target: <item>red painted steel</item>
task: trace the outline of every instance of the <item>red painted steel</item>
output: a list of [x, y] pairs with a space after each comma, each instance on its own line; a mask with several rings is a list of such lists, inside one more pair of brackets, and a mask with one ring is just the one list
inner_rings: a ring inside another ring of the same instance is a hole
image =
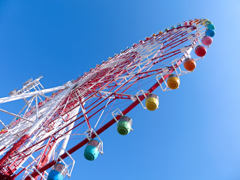
[[[76, 115], [65, 120], [66, 125], [53, 134], [35, 143], [21, 152], [21, 153], [17, 151], [27, 140], [32, 135], [28, 135], [17, 142], [12, 148], [0, 161], [0, 173], [7, 175], [12, 175], [12, 177], [18, 177], [24, 170], [24, 169], [14, 175], [12, 174], [17, 170], [17, 165], [31, 154], [27, 154], [27, 152], [40, 143], [44, 141], [48, 141], [48, 144], [42, 146], [33, 152], [35, 152], [40, 149], [45, 148], [45, 150], [38, 165], [38, 170], [42, 173], [56, 163], [56, 161], [52, 161], [46, 164], [47, 160], [47, 155], [51, 148], [47, 150], [47, 148], [52, 146], [57, 140], [63, 136], [55, 137], [58, 132], [67, 127], [74, 122], [76, 122], [73, 128], [67, 131], [68, 132], [83, 125], [86, 120], [88, 127], [91, 127], [89, 122], [95, 115], [105, 108], [105, 104], [109, 97], [115, 97], [108, 103], [110, 104], [119, 99], [126, 99], [130, 100], [132, 96], [129, 94], [125, 93], [128, 89], [136, 84], [139, 80], [153, 76], [154, 76], [162, 72], [162, 67], [152, 70], [147, 70], [147, 68], [152, 67], [181, 53], [181, 49], [173, 49], [189, 40], [186, 36], [188, 34], [187, 29], [195, 30], [197, 28], [192, 25], [185, 25], [186, 31], [178, 31], [181, 27], [176, 28], [177, 31], [169, 30], [168, 33], [153, 36], [163, 43], [163, 45], [159, 50], [165, 53], [150, 58], [149, 62], [144, 65], [141, 71], [135, 74], [124, 83], [124, 79], [116, 80], [117, 77], [126, 74], [130, 74], [138, 68], [136, 65], [137, 64], [138, 52], [126, 50], [120, 54], [115, 56], [107, 61], [102, 63], [102, 65], [97, 65], [95, 69], [100, 69], [103, 65], [108, 64], [119, 58], [125, 59], [115, 68], [106, 68], [94, 74], [90, 79], [74, 89], [58, 106], [55, 113], [52, 118], [47, 120], [44, 125], [50, 131], [58, 117], [66, 115], [74, 109], [78, 107], [80, 102], [87, 112], [81, 111]], [[60, 156], [63, 159], [67, 157], [68, 153], [71, 154], [76, 151], [88, 142], [87, 137], [78, 144]], [[113, 118], [107, 123], [96, 131], [99, 135], [116, 122]], [[137, 99], [125, 109], [122, 111], [125, 115], [140, 103]], [[78, 83], [85, 77], [95, 70], [93, 68], [87, 73], [72, 82], [74, 83]], [[133, 46], [136, 50], [141, 43], [144, 47], [145, 42], [151, 43], [154, 38], [153, 37], [145, 39], [147, 40]], [[148, 93], [153, 92], [159, 85], [157, 81], [148, 91]], [[84, 107], [84, 103], [93, 97], [97, 98], [92, 102], [88, 106]], [[169, 69], [169, 74], [165, 75], [164, 80], [175, 70], [171, 66]], [[105, 98], [102, 92], [103, 89], [106, 92], [111, 92]], [[12, 158], [16, 158], [14, 162], [7, 162], [10, 156]], [[31, 177], [38, 177], [38, 172], [34, 171]], [[142, 101], [146, 97], [142, 95], [138, 97]], [[176, 67], [182, 63], [181, 59], [177, 62]], [[52, 95], [53, 97], [62, 92], [62, 90]], [[9, 167], [15, 167], [12, 169], [7, 169], [5, 165], [9, 165]], [[72, 122], [67, 124], [72, 118], [77, 118]], [[79, 95], [77, 92], [84, 92], [84, 94]], [[164, 79], [160, 79], [160, 83], [162, 83]], [[94, 138], [96, 134], [92, 134], [92, 138]], [[45, 101], [40, 106], [44, 106]], [[192, 45], [197, 42], [192, 42], [191, 45]], [[119, 83], [123, 83], [119, 87]], [[34, 112], [32, 108], [30, 112]], [[29, 175], [26, 179], [30, 179]], [[79, 121], [84, 118], [85, 120]], [[198, 22], [197, 20], [192, 22]], [[49, 101], [50, 99], [44, 100]], [[82, 102], [82, 97], [84, 97]]]
[[[60, 156], [61, 159], [64, 159], [69, 156], [68, 155], [68, 153], [70, 154], [74, 153], [76, 151], [89, 142], [89, 141], [86, 137], [85, 139], [75, 146], [66, 152], [69, 152], [67, 153], [65, 153]], [[99, 135], [114, 124], [116, 122], [115, 119], [112, 119], [101, 128], [95, 132]], [[159, 85], [159, 84], [164, 82], [164, 79], [167, 79], [170, 74], [168, 74], [159, 80], [159, 83], [158, 82], [154, 84], [151, 88], [148, 89], [148, 93], [152, 93]], [[136, 100], [129, 106], [124, 110], [122, 112], [124, 116], [140, 103], [138, 100]], [[38, 169], [41, 173], [50, 168], [55, 164], [56, 164], [57, 161], [51, 161], [43, 167], [39, 169]], [[32, 177], [36, 177], [39, 175], [38, 172], [34, 171], [31, 175]], [[145, 99], [145, 97], [146, 96], [142, 95], [140, 96], [139, 97], [140, 102], [141, 101]], [[91, 137], [91, 138], [95, 138], [97, 136], [93, 133]], [[183, 61], [179, 61], [176, 67], [178, 67], [182, 62]], [[25, 180], [31, 180], [31, 178], [27, 176]], [[171, 73], [174, 71], [174, 68], [173, 68], [168, 72]], [[120, 117], [121, 116], [117, 116], [116, 119], [119, 119]]]

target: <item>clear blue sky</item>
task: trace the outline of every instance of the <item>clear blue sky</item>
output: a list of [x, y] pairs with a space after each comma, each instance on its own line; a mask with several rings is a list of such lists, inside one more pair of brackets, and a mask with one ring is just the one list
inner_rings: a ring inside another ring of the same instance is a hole
[[83, 149], [74, 154], [76, 165], [71, 180], [85, 179], [124, 180], [240, 180], [240, 94], [239, 71], [240, 63], [239, 50], [240, 38], [239, 33], [240, 0], [204, 0], [200, 1], [186, 0], [165, 1], [155, 0], [67, 0], [48, 0], [34, 1], [30, 0], [18, 1], [0, 0], [0, 6], [0, 97], [6, 96], [10, 90], [20, 87], [22, 83], [31, 77], [35, 78], [41, 75], [45, 77], [42, 82], [47, 87], [57, 86], [76, 78], [97, 64], [135, 42], [174, 24], [193, 18], [208, 18], [213, 22], [216, 28], [216, 34], [213, 44], [203, 61], [199, 63], [195, 72], [182, 78], [180, 89], [163, 94], [160, 90], [156, 91], [160, 96], [160, 108], [155, 112], [142, 111], [139, 106], [130, 114], [134, 120], [134, 132], [126, 137], [122, 137], [115, 133], [115, 127], [110, 129], [101, 136], [104, 140], [104, 154], [92, 163], [83, 159]]

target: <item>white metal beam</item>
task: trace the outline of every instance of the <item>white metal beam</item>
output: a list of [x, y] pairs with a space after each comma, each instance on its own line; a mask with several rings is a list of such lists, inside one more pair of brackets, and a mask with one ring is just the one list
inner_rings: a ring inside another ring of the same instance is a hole
[[49, 93], [55, 91], [63, 89], [68, 88], [68, 86], [58, 86], [58, 87], [46, 89], [38, 91], [27, 93], [25, 93], [18, 95], [7, 97], [0, 98], [0, 104], [8, 102], [15, 101], [21, 99], [27, 98], [32, 96], [46, 94], [44, 93]]

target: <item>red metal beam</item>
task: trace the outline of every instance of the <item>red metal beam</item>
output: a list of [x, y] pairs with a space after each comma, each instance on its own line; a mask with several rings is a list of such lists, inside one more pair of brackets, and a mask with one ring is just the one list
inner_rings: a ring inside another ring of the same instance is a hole
[[[90, 141], [86, 138], [66, 152], [68, 152], [69, 153], [65, 153], [60, 156], [61, 159], [64, 159], [69, 156], [67, 155], [73, 153], [89, 142]], [[95, 132], [99, 135], [100, 134], [110, 127], [116, 122], [115, 119], [113, 119], [111, 120]], [[164, 82], [164, 79], [167, 79], [170, 74], [168, 74], [159, 80], [159, 83], [158, 82], [154, 84], [151, 88], [149, 88], [148, 92], [151, 93], [160, 85], [158, 84]], [[124, 110], [121, 112], [125, 115], [140, 103], [138, 100], [136, 100], [129, 106]], [[38, 170], [38, 171], [42, 173], [53, 166], [57, 161], [55, 160], [50, 162]], [[39, 175], [38, 172], [35, 171], [30, 175], [35, 178], [36, 177]], [[145, 99], [145, 96], [141, 95], [139, 98], [141, 101]], [[97, 136], [93, 133], [91, 137], [91, 138], [95, 138]], [[180, 65], [182, 61], [178, 61], [177, 66], [179, 66]], [[24, 180], [31, 180], [30, 176], [29, 176]], [[170, 73], [172, 73], [174, 71], [173, 67], [169, 72]], [[119, 116], [115, 117], [118, 119], [121, 117]]]

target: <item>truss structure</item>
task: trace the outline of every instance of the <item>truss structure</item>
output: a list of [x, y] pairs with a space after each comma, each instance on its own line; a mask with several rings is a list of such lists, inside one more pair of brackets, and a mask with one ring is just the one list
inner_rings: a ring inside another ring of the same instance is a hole
[[[145, 99], [146, 95], [153, 92], [156, 88], [160, 86], [164, 89], [164, 83], [170, 74], [176, 73], [178, 76], [184, 74], [180, 67], [185, 58], [190, 57], [192, 49], [200, 43], [200, 39], [204, 36], [205, 28], [203, 25], [204, 19], [194, 19], [186, 22], [161, 33], [151, 36], [109, 59], [73, 81], [68, 82], [62, 86], [46, 89], [43, 86], [40, 82], [41, 77], [34, 80], [31, 79], [25, 83], [21, 89], [12, 91], [9, 97], [0, 98], [0, 112], [10, 115], [13, 120], [9, 123], [3, 120], [0, 121], [3, 129], [0, 132], [0, 177], [8, 179], [20, 178], [25, 179], [46, 179], [48, 169], [52, 167], [56, 162], [66, 160], [66, 158], [72, 158], [71, 154], [86, 144], [91, 139], [99, 135], [104, 131], [111, 126], [120, 118], [120, 114], [125, 115]], [[23, 99], [25, 104], [19, 112], [13, 112], [1, 107], [1, 105], [12, 102], [18, 102]], [[76, 138], [78, 143], [67, 149], [67, 145], [70, 140]], [[113, 117], [112, 114], [117, 108], [121, 113]], [[137, 93], [142, 89], [143, 94]]]

